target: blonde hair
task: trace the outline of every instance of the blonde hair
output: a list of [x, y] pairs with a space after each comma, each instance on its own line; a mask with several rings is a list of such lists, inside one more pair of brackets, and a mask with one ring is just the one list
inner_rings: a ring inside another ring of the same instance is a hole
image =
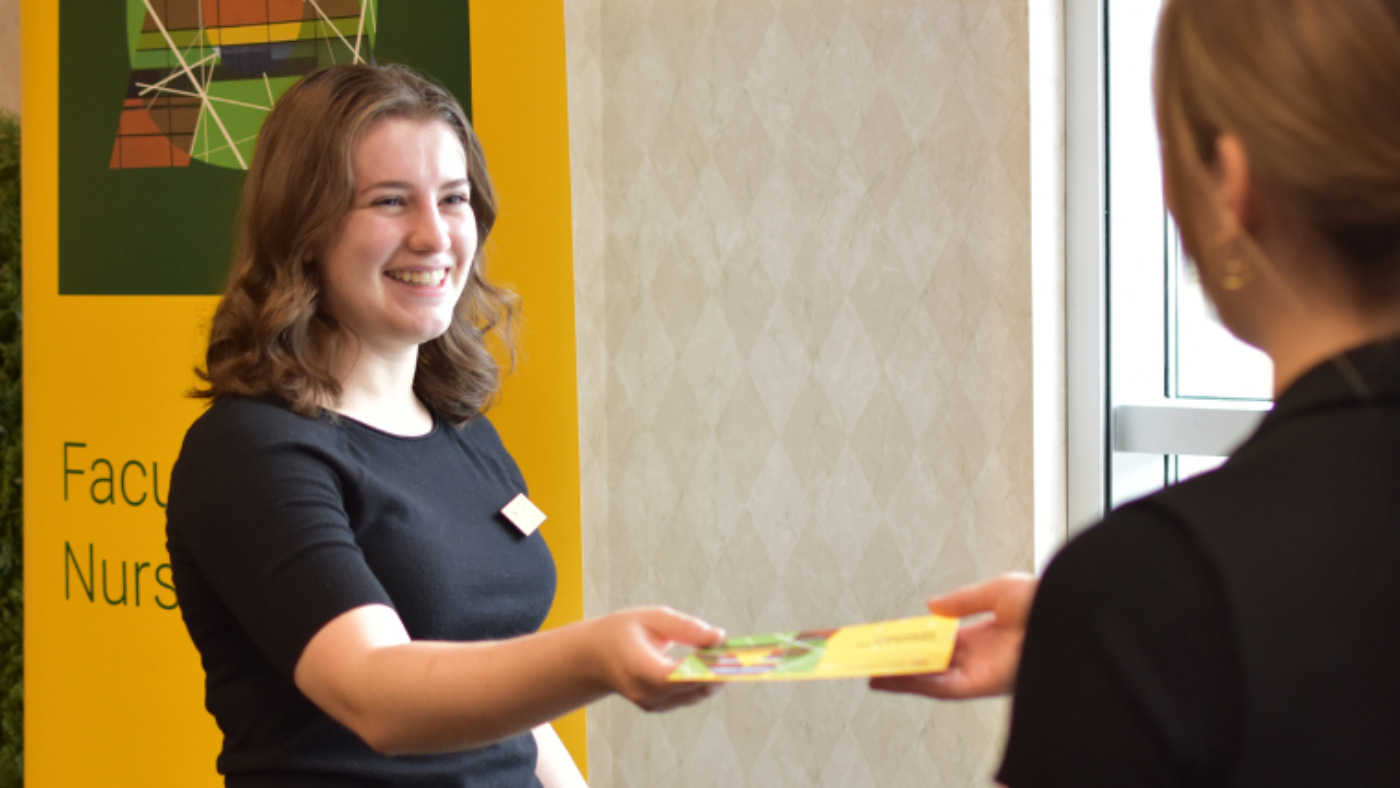
[[322, 402], [338, 400], [341, 390], [328, 365], [341, 335], [338, 323], [322, 306], [320, 277], [314, 256], [328, 244], [351, 205], [354, 192], [353, 152], [372, 126], [392, 118], [442, 122], [454, 131], [467, 155], [470, 201], [477, 225], [478, 247], [464, 290], [447, 333], [420, 346], [413, 389], [424, 403], [449, 421], [460, 424], [486, 409], [499, 389], [500, 372], [485, 342], [494, 333], [512, 357], [518, 302], [512, 293], [489, 282], [482, 274], [483, 248], [497, 216], [496, 199], [479, 143], [460, 104], [445, 89], [403, 66], [334, 66], [306, 76], [278, 100], [262, 128], [243, 191], [236, 252], [230, 278], [213, 320], [204, 368], [195, 371], [207, 385], [193, 392], [201, 397], [276, 395], [302, 415], [316, 416]]
[[1219, 137], [1227, 133], [1237, 137], [1248, 154], [1253, 181], [1308, 225], [1346, 262], [1342, 274], [1362, 304], [1377, 304], [1400, 295], [1400, 0], [1167, 0], [1162, 11], [1156, 48], [1155, 95], [1165, 177], [1174, 212], [1188, 249], [1196, 253], [1204, 247], [1198, 234], [1204, 194]]

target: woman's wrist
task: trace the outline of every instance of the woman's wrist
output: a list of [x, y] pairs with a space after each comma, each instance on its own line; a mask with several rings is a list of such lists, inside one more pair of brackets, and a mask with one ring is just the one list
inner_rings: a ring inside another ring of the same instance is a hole
[[582, 620], [564, 627], [570, 640], [568, 647], [577, 657], [579, 676], [585, 693], [601, 696], [618, 692], [618, 681], [614, 664], [615, 658], [610, 646], [606, 623], [609, 616]]

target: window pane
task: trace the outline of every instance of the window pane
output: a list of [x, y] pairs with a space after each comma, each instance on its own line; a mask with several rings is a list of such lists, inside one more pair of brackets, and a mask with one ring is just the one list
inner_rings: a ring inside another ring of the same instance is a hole
[[1272, 399], [1272, 364], [1265, 354], [1235, 338], [1222, 324], [1204, 295], [1195, 265], [1179, 252], [1180, 244], [1172, 231], [1177, 254], [1171, 255], [1179, 262], [1169, 261], [1176, 269], [1174, 296], [1174, 347], [1175, 395], [1183, 398]]
[[1223, 464], [1227, 458], [1221, 457], [1211, 457], [1191, 455], [1176, 455], [1176, 482], [1184, 481], [1194, 476], [1213, 470]]
[[[1152, 57], [1160, 0], [1105, 0], [1108, 80], [1105, 89], [1107, 208], [1108, 389], [1109, 414], [1130, 406], [1193, 410], [1214, 400], [1225, 410], [1238, 409], [1225, 401], [1270, 401], [1273, 369], [1266, 355], [1238, 341], [1222, 326], [1203, 294], [1194, 266], [1183, 258], [1178, 235], [1163, 205], [1158, 140], [1152, 101]], [[1108, 505], [1115, 506], [1216, 467], [1224, 458], [1161, 454], [1114, 448], [1107, 468]], [[1227, 435], [1205, 440], [1191, 451], [1228, 443]], [[1120, 435], [1110, 432], [1111, 445], [1117, 447]], [[1224, 429], [1216, 420], [1212, 429]]]

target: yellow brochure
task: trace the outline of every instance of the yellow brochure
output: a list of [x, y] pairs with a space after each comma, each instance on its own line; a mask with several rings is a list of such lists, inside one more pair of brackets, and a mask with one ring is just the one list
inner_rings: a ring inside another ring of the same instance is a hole
[[920, 617], [828, 629], [730, 638], [716, 646], [692, 652], [670, 676], [670, 681], [724, 682], [783, 681], [900, 675], [940, 672], [949, 667], [959, 620], [937, 616]]

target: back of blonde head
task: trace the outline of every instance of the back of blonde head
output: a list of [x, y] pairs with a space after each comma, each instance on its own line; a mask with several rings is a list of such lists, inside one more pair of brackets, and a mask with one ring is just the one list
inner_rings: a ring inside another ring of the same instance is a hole
[[1247, 152], [1255, 184], [1307, 225], [1346, 263], [1342, 275], [1364, 303], [1390, 302], [1400, 294], [1400, 0], [1166, 0], [1158, 34], [1156, 72], [1156, 101], [1169, 199], [1189, 249], [1198, 252], [1205, 190], [1217, 138], [1226, 132], [1237, 137]]

